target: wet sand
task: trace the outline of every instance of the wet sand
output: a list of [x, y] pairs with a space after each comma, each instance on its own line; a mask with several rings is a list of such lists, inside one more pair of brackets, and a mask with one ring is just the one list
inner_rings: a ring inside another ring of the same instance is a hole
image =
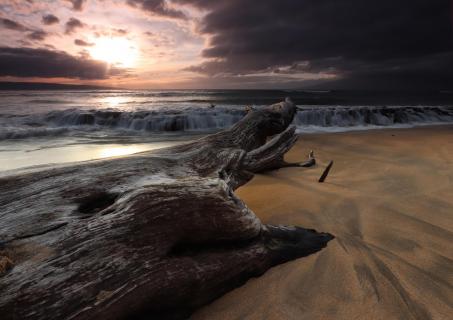
[[[453, 319], [453, 126], [329, 134], [315, 134], [301, 136], [296, 146], [288, 153], [287, 161], [304, 160], [309, 150], [314, 149], [319, 165], [313, 169], [290, 168], [259, 176], [236, 192], [265, 223], [298, 225], [332, 233], [337, 237], [328, 244], [327, 248], [316, 254], [275, 267], [259, 278], [255, 278], [195, 313], [192, 318], [198, 320], [207, 319], [386, 319]], [[324, 185], [316, 181], [331, 158], [335, 163]]]
[[9, 141], [0, 143], [0, 174], [10, 174], [4, 171], [14, 170], [19, 173], [26, 168], [38, 166], [47, 166], [106, 158], [124, 156], [140, 152], [167, 147], [182, 143], [193, 137], [189, 136], [187, 137], [178, 137], [173, 140], [163, 141], [152, 141], [141, 143], [137, 143], [137, 139], [130, 141], [116, 141], [114, 138], [103, 144], [102, 140], [88, 141], [78, 141], [77, 139], [65, 138], [49, 140], [44, 139]]

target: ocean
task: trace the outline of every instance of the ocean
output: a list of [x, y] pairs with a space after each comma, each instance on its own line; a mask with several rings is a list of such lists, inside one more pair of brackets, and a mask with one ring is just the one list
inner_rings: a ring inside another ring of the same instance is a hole
[[335, 132], [389, 128], [401, 128], [425, 125], [453, 124], [453, 92], [423, 93], [381, 93], [363, 92], [288, 90], [101, 90], [37, 90], [19, 91], [0, 91], [0, 171], [19, 170], [26, 167], [88, 160], [128, 154], [176, 144], [232, 126], [245, 115], [245, 105], [259, 108], [282, 100], [289, 96], [301, 108], [294, 121], [299, 133]]

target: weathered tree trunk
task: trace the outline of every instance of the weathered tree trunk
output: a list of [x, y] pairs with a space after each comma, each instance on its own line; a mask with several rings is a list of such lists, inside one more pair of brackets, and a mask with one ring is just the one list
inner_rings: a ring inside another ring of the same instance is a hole
[[[288, 100], [261, 110], [254, 110], [232, 128], [187, 144], [117, 159], [93, 161], [0, 178], [0, 254], [4, 267], [0, 272], [0, 313], [2, 319], [115, 319], [146, 315], [147, 319], [176, 318], [187, 316], [194, 309], [209, 302], [254, 276], [258, 276], [274, 265], [318, 251], [331, 239], [331, 235], [301, 228], [264, 225], [232, 191], [250, 180], [254, 173], [286, 166], [283, 157], [297, 139], [294, 128], [289, 126], [296, 111], [295, 105]], [[276, 135], [268, 142], [267, 137]]]

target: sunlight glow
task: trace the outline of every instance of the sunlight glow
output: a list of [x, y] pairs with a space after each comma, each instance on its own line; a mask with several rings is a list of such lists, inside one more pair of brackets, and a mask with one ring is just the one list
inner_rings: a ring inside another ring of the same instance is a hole
[[90, 51], [90, 55], [95, 59], [104, 61], [110, 64], [113, 64], [128, 68], [133, 67], [136, 65], [138, 57], [138, 49], [133, 42], [127, 39], [123, 38], [99, 38], [101, 39], [96, 39], [95, 44]]
[[103, 105], [109, 108], [116, 108], [123, 104], [125, 104], [131, 100], [131, 99], [127, 97], [115, 96], [111, 96], [103, 98], [100, 100]]

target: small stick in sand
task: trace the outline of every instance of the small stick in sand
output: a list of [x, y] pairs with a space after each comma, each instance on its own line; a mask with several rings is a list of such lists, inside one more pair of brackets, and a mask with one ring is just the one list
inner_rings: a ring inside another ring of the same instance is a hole
[[318, 181], [319, 183], [323, 183], [327, 177], [331, 168], [333, 165], [333, 161], [330, 161], [330, 162], [319, 179]]

